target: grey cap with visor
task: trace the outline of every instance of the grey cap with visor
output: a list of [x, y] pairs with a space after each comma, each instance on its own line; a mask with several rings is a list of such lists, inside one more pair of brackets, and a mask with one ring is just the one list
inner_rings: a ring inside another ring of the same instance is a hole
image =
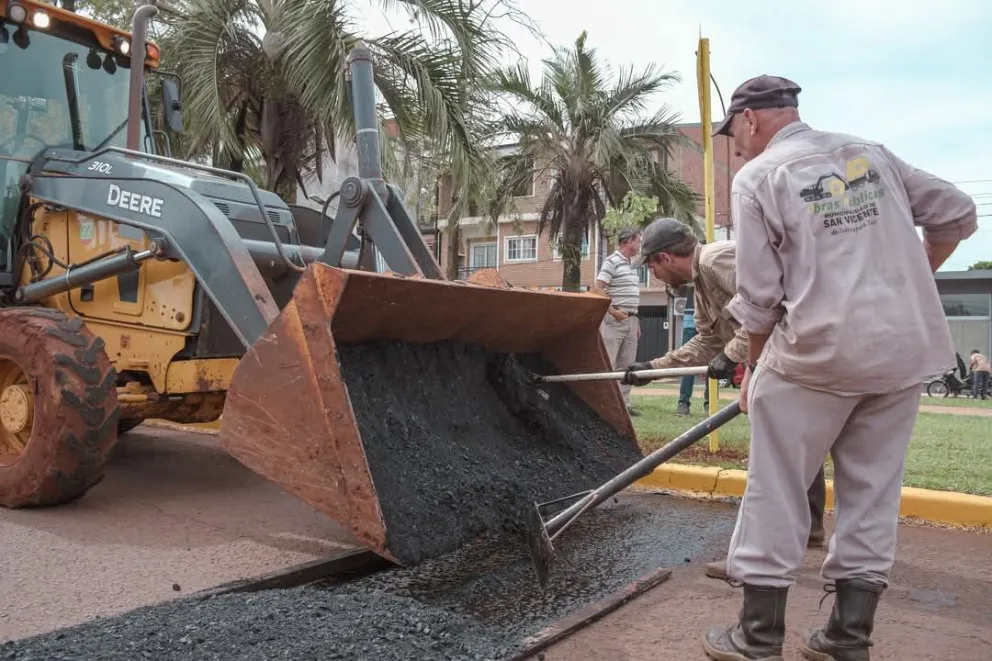
[[632, 260], [632, 266], [636, 268], [642, 265], [647, 257], [655, 253], [664, 251], [672, 248], [693, 235], [687, 226], [674, 218], [662, 217], [651, 222], [642, 232], [641, 249], [640, 254]]
[[801, 91], [801, 87], [792, 81], [782, 77], [766, 75], [762, 75], [745, 81], [732, 93], [730, 105], [727, 109], [725, 118], [716, 127], [712, 135], [730, 135], [730, 128], [734, 115], [747, 109], [756, 110], [771, 108], [798, 107], [798, 96]]

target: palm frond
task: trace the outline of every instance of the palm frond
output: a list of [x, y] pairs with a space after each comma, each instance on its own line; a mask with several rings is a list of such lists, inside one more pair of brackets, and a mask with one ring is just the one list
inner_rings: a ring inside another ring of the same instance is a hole
[[258, 75], [257, 60], [253, 55], [261, 49], [261, 41], [250, 29], [260, 18], [257, 6], [250, 0], [187, 0], [183, 29], [177, 32], [173, 51], [177, 66], [184, 79], [184, 105], [190, 115], [198, 118], [198, 131], [222, 142], [225, 148], [235, 153], [239, 151], [239, 140], [234, 130], [229, 105], [240, 89], [249, 86], [252, 77]]
[[544, 119], [554, 126], [556, 130], [563, 132], [565, 125], [562, 109], [558, 104], [549, 86], [534, 87], [526, 63], [521, 62], [515, 66], [502, 69], [495, 72], [484, 81], [487, 88], [513, 105], [522, 104], [530, 110], [530, 114]]
[[702, 238], [703, 233], [697, 218], [697, 212], [703, 200], [701, 195], [673, 173], [664, 169], [660, 164], [652, 163], [634, 179], [634, 189], [638, 192], [656, 197], [659, 201], [658, 214], [665, 216], [672, 217], [689, 226], [698, 237]]
[[623, 120], [636, 116], [640, 116], [645, 110], [648, 97], [681, 81], [681, 76], [676, 73], [659, 73], [655, 64], [650, 64], [639, 74], [634, 72], [633, 67], [621, 68], [618, 79], [612, 90], [608, 93], [604, 104], [606, 116]]
[[324, 125], [337, 129], [348, 128], [348, 133], [353, 135], [353, 124], [348, 96], [348, 84], [345, 76], [348, 51], [359, 41], [356, 26], [348, 16], [341, 1], [298, 0], [286, 3], [280, 21], [280, 28], [284, 36], [281, 58], [285, 65], [283, 69], [287, 86], [294, 90], [301, 103]]
[[676, 128], [677, 116], [666, 105], [646, 119], [643, 115], [652, 96], [680, 79], [676, 73], [663, 73], [650, 66], [638, 73], [631, 68], [622, 69], [614, 82], [610, 67], [600, 62], [597, 51], [585, 45], [587, 35], [583, 32], [570, 48], [555, 48], [553, 56], [544, 62], [543, 80], [536, 87], [522, 67], [504, 70], [494, 77], [494, 87], [511, 106], [497, 125], [500, 134], [517, 134], [519, 155], [512, 156], [502, 174], [499, 188], [490, 201], [489, 213], [494, 219], [512, 204], [512, 191], [523, 158], [545, 159], [555, 171], [538, 223], [538, 233], [545, 232], [563, 248], [563, 289], [572, 290], [578, 286], [581, 241], [593, 220], [602, 220], [608, 208], [629, 189], [659, 197], [660, 211], [699, 229], [694, 216], [700, 199], [694, 190], [656, 161], [687, 140]]

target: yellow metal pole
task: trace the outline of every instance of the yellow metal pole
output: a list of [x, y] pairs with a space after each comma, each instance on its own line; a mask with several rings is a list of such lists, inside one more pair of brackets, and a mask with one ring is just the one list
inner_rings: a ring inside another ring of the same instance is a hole
[[[697, 52], [697, 84], [698, 88], [704, 156], [705, 233], [707, 243], [712, 243], [714, 239], [714, 172], [710, 90], [709, 39], [700, 37]], [[707, 384], [709, 395], [709, 416], [714, 415], [718, 409], [719, 388], [716, 379], [708, 379]], [[714, 453], [719, 450], [719, 431], [715, 430], [708, 436], [710, 452]]]

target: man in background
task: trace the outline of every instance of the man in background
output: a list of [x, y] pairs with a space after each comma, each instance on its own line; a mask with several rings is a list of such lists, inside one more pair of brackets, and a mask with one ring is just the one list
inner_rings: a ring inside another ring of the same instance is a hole
[[[638, 312], [640, 288], [636, 267], [632, 266], [632, 260], [640, 250], [640, 233], [633, 229], [623, 229], [618, 233], [616, 250], [605, 259], [596, 280], [594, 289], [610, 297], [611, 304], [601, 324], [601, 334], [614, 370], [624, 370], [636, 360], [637, 346], [640, 335]], [[637, 415], [631, 404], [631, 385], [622, 384], [621, 389], [628, 412], [632, 415]]]
[[[680, 387], [680, 395], [676, 412], [676, 416], [689, 416], [691, 411], [691, 400], [694, 390], [696, 376], [682, 376]], [[688, 342], [697, 334], [694, 317], [694, 291], [687, 299], [687, 306], [683, 315], [683, 323], [682, 344], [684, 345]], [[709, 392], [704, 378], [704, 412], [709, 409]]]
[[988, 358], [975, 349], [971, 352], [969, 369], [973, 376], [972, 390], [973, 398], [978, 399], [980, 395], [982, 400], [986, 400], [986, 390], [989, 386], [990, 371], [992, 372]]
[[[693, 316], [698, 332], [680, 347], [650, 361], [632, 363], [623, 382], [641, 386], [651, 381], [635, 377], [631, 372], [647, 370], [709, 365], [708, 378], [721, 379], [732, 378], [737, 365], [746, 358], [748, 336], [737, 321], [724, 309], [736, 293], [736, 244], [729, 239], [702, 246], [685, 225], [672, 218], [662, 218], [654, 221], [644, 230], [640, 257], [634, 263], [644, 262], [656, 278], [675, 290], [691, 283], [693, 287]], [[825, 472], [822, 465], [807, 491], [807, 502], [811, 518], [807, 546], [822, 546], [825, 538], [823, 519], [826, 500]], [[705, 573], [711, 578], [727, 580], [727, 560], [723, 559], [706, 564]]]

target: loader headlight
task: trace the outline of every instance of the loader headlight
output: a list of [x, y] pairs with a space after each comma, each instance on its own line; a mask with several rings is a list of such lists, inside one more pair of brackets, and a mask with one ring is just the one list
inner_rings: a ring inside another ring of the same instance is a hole
[[46, 12], [39, 10], [32, 15], [32, 23], [36, 28], [44, 30], [50, 26], [50, 17]]
[[11, 2], [8, 6], [8, 16], [14, 23], [23, 24], [27, 17], [27, 11], [25, 7], [15, 2]]
[[130, 42], [126, 39], [120, 36], [115, 36], [112, 42], [113, 46], [120, 54], [125, 56], [129, 55], [131, 46]]

